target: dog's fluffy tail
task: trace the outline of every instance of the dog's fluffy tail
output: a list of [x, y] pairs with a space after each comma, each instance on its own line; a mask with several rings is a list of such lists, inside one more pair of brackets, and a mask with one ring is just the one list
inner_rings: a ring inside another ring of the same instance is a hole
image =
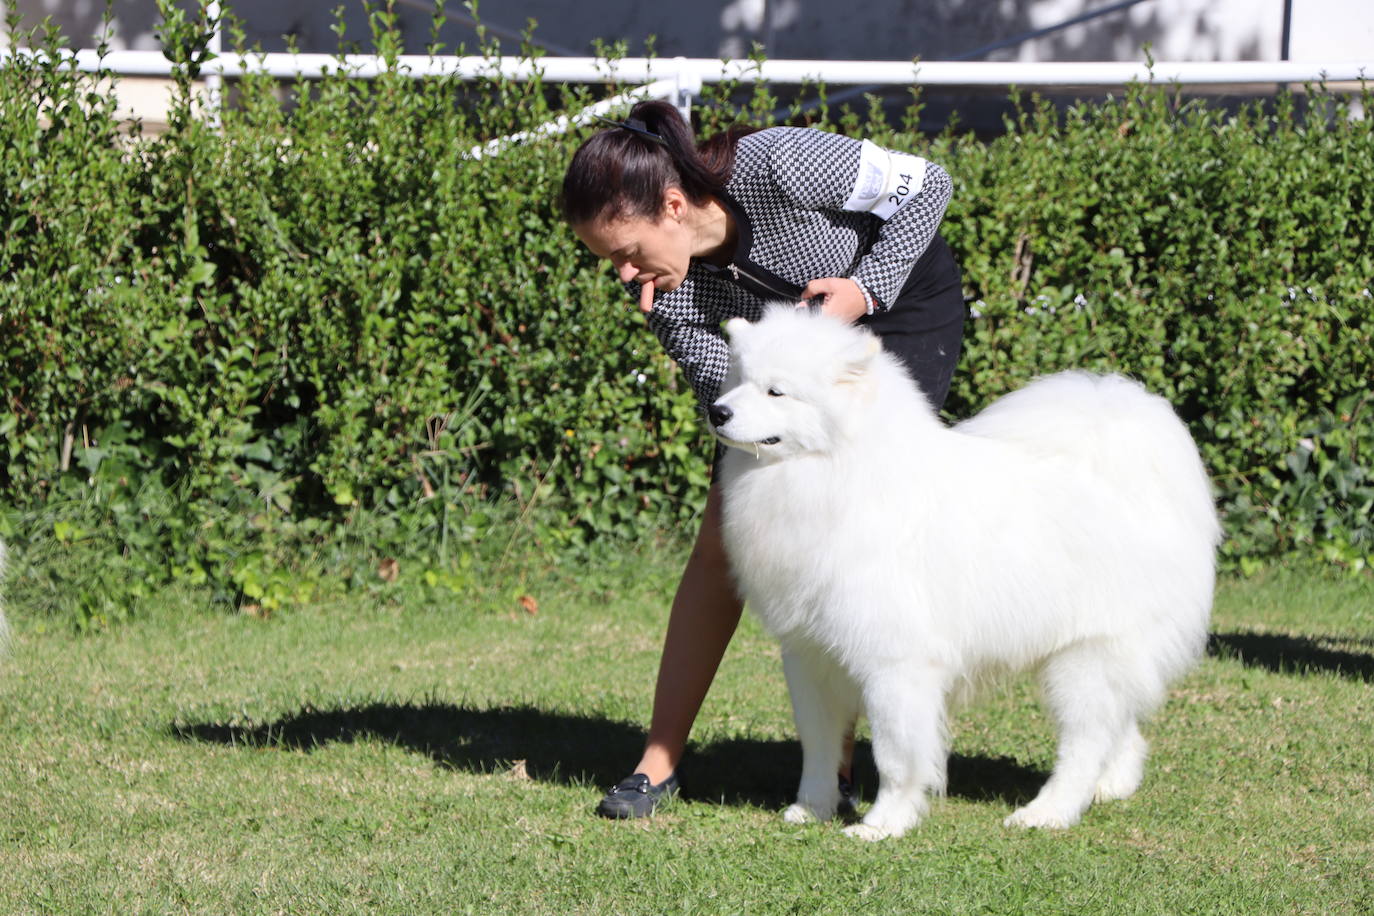
[[990, 405], [985, 411], [956, 427], [962, 432], [1016, 442], [1032, 451], [1059, 454], [1088, 462], [1095, 471], [1116, 481], [1121, 492], [1153, 492], [1187, 520], [1187, 528], [1212, 548], [1221, 540], [1211, 489], [1204, 465], [1189, 432], [1166, 400], [1145, 390], [1139, 383], [1121, 376], [1072, 371], [1044, 377]]

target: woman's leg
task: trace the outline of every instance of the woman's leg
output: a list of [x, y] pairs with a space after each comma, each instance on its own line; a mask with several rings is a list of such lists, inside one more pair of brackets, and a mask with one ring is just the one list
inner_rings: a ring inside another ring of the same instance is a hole
[[740, 618], [743, 602], [735, 593], [722, 540], [719, 487], [711, 485], [700, 529], [673, 601], [659, 669], [650, 728], [645, 750], [635, 772], [644, 773], [655, 785], [668, 777], [677, 767], [693, 723]]
[[[741, 615], [743, 603], [734, 590], [721, 535], [719, 487], [712, 484], [698, 536], [674, 598], [658, 674], [651, 724], [643, 755], [633, 772], [643, 774], [654, 787], [666, 781], [676, 770], [695, 719]], [[601, 813], [614, 817], [639, 817], [651, 812], [655, 804], [630, 792], [628, 803], [611, 798], [618, 794], [618, 787], [602, 801]], [[853, 742], [852, 727], [845, 739], [840, 775], [848, 781]]]

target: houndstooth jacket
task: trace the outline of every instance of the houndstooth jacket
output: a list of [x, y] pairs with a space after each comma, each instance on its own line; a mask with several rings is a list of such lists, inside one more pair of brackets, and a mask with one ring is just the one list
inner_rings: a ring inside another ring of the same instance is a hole
[[[883, 149], [872, 143], [808, 128], [776, 127], [746, 135], [737, 141], [735, 165], [722, 202], [735, 218], [739, 241], [732, 263], [724, 269], [693, 259], [681, 286], [655, 295], [647, 324], [685, 374], [703, 408], [714, 402], [729, 365], [728, 347], [720, 325], [731, 317], [757, 320], [768, 301], [797, 300], [811, 279], [848, 276], [861, 284], [876, 310], [884, 310], [895, 299], [910, 271], [935, 236], [952, 192], [952, 180], [940, 166], [918, 157]], [[640, 285], [631, 281], [625, 287], [637, 300]]]

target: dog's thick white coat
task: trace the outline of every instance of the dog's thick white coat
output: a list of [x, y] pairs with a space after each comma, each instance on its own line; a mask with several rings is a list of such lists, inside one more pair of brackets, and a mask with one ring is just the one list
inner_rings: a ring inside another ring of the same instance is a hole
[[842, 737], [858, 713], [868, 716], [880, 785], [875, 804], [851, 833], [870, 839], [900, 835], [922, 819], [929, 794], [944, 789], [948, 703], [991, 674], [1037, 669], [1060, 736], [1057, 763], [1038, 797], [1006, 818], [1009, 825], [1067, 828], [1093, 801], [1128, 797], [1140, 784], [1147, 747], [1137, 724], [1165, 698], [1166, 685], [1193, 664], [1204, 648], [1214, 583], [1214, 552], [1219, 534], [1209, 483], [1191, 436], [1166, 402], [1123, 377], [1070, 372], [1039, 379], [955, 427], [945, 427], [900, 366], [869, 333], [805, 311], [773, 307], [758, 324], [730, 321], [731, 370], [711, 415], [716, 434], [731, 446], [721, 464], [724, 539], [741, 592], [767, 629], [779, 639], [804, 759], [797, 801], [785, 814], [788, 820], [828, 819], [835, 813]]

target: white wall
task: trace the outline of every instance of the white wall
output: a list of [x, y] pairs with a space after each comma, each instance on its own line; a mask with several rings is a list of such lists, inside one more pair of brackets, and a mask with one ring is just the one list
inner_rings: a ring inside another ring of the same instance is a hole
[[[1032, 61], [1061, 60], [1141, 60], [1143, 47], [1148, 42], [1154, 59], [1176, 61], [1280, 60], [1284, 6], [1283, 0], [1154, 0], [1135, 5], [1117, 14], [1083, 24], [1022, 46], [1016, 59]], [[1030, 19], [1036, 28], [1047, 27], [1084, 11], [1110, 5], [1098, 0], [1040, 0], [1030, 4]]]
[[[869, 0], [865, 3], [830, 0], [701, 0], [673, 3], [662, 0], [487, 0], [479, 6], [483, 19], [516, 34], [530, 17], [540, 22], [534, 35], [555, 53], [590, 54], [593, 39], [626, 40], [630, 54], [643, 53], [645, 36], [657, 35], [657, 53], [695, 57], [743, 56], [757, 40], [773, 58], [944, 59], [1111, 5], [1114, 0]], [[1159, 60], [1277, 60], [1281, 54], [1284, 0], [1144, 0], [1129, 9], [984, 57], [995, 60], [1139, 60], [1147, 42]], [[1293, 57], [1302, 59], [1369, 56], [1374, 45], [1374, 0], [1293, 0]], [[332, 0], [225, 0], [245, 21], [249, 38], [268, 50], [282, 50], [284, 33], [296, 36], [303, 50], [334, 50]], [[30, 23], [51, 14], [78, 45], [90, 46], [105, 0], [8, 0], [24, 11]], [[114, 48], [155, 49], [156, 6], [152, 0], [116, 0]], [[423, 50], [430, 28], [427, 0], [396, 0], [409, 50]], [[337, 0], [347, 8], [348, 37], [363, 40], [368, 34], [360, 0]], [[471, 51], [476, 39], [470, 26], [454, 21], [441, 36], [452, 47], [465, 41]], [[455, 19], [467, 15], [458, 1], [449, 0]], [[517, 44], [507, 39], [505, 49], [512, 52]]]
[[1374, 57], [1374, 0], [1293, 0], [1293, 14], [1290, 38], [1290, 58], [1299, 61], [1315, 61], [1336, 59], [1359, 60]]
[[[552, 54], [588, 55], [594, 39], [623, 40], [630, 56], [645, 53], [645, 36], [656, 35], [655, 51], [662, 56], [743, 57], [759, 41], [770, 58], [940, 60], [1060, 24], [1083, 13], [1115, 6], [1118, 0], [683, 0], [483, 0], [479, 7], [486, 23], [502, 38], [502, 52], [517, 52], [519, 32], [530, 17], [539, 22], [533, 36]], [[1140, 61], [1147, 43], [1156, 60], [1278, 61], [1282, 56], [1285, 0], [1139, 0], [1127, 8], [1012, 46], [979, 55], [976, 59], [1038, 61], [1111, 60]], [[294, 36], [301, 51], [335, 51], [333, 7], [345, 6], [346, 38], [366, 44], [368, 30], [361, 0], [222, 0], [244, 20], [248, 41], [267, 51], [285, 50], [284, 34]], [[1374, 55], [1374, 0], [1291, 0], [1290, 58], [1305, 61], [1367, 59]], [[51, 15], [77, 47], [91, 47], [105, 7], [105, 0], [0, 0], [0, 9], [17, 6], [31, 25]], [[954, 90], [925, 93], [926, 118], [934, 130], [956, 108], [967, 128], [998, 129], [1000, 93]], [[113, 49], [157, 49], [155, 0], [114, 0]], [[154, 122], [161, 118], [167, 89], [160, 81], [121, 80], [121, 105]], [[431, 0], [394, 0], [408, 52], [423, 52], [430, 36]], [[448, 0], [452, 20], [440, 35], [447, 53], [476, 51], [476, 37], [461, 0]], [[197, 0], [176, 0], [184, 8], [194, 8]]]

